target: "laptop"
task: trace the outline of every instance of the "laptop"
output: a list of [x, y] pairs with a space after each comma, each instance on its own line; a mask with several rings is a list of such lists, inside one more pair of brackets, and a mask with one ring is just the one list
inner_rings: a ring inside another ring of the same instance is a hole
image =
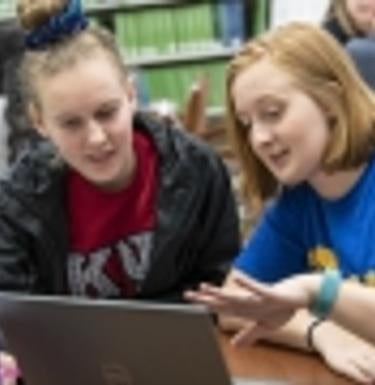
[[[9, 349], [17, 358], [27, 385], [224, 385], [233, 384], [226, 367], [216, 338], [211, 316], [205, 308], [194, 305], [167, 304], [133, 301], [118, 301], [83, 299], [71, 297], [47, 297], [0, 293], [0, 326], [5, 335]], [[274, 381], [265, 382], [246, 379], [236, 379], [234, 383], [238, 385], [257, 384], [281, 384]]]

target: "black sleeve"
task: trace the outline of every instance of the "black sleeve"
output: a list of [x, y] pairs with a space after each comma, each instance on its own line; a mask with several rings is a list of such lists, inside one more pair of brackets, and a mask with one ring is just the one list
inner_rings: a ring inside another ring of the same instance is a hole
[[[29, 263], [26, 262], [27, 258], [27, 249], [23, 246], [25, 243], [21, 232], [14, 227], [5, 219], [4, 215], [0, 215], [0, 291], [30, 292], [34, 278], [33, 274], [31, 274], [32, 269], [28, 267]], [[0, 351], [5, 349], [6, 342], [3, 334], [0, 329]]]
[[228, 171], [222, 160], [209, 145], [179, 129], [170, 127], [166, 130], [155, 127], [154, 135], [160, 155], [160, 189], [158, 195], [157, 222], [151, 258], [153, 262], [137, 298], [170, 302], [181, 301], [185, 290], [197, 287], [201, 282], [222, 283], [240, 246], [239, 223], [236, 204]]
[[148, 299], [164, 302], [185, 302], [183, 297], [185, 290], [194, 289], [202, 282], [208, 282], [219, 285], [222, 283], [239, 251], [241, 241], [237, 208], [227, 169], [219, 157], [212, 156], [204, 168], [200, 169], [202, 187], [204, 198], [198, 202], [196, 207], [191, 207], [191, 214], [186, 227], [190, 228], [182, 254], [178, 256], [180, 267], [183, 272], [175, 286], [163, 294], [159, 292], [155, 298], [149, 296]]
[[0, 214], [0, 291], [31, 292], [36, 278], [35, 273], [35, 269], [32, 267], [30, 253], [30, 245], [24, 232], [9, 221], [5, 216]]
[[239, 227], [238, 212], [227, 168], [219, 157], [213, 156], [207, 171], [205, 197], [201, 206], [200, 219], [202, 224], [201, 231], [198, 238], [197, 255], [198, 253], [194, 277], [194, 282], [191, 282], [192, 286], [196, 286], [199, 282], [204, 281], [221, 284], [227, 273], [235, 256], [238, 254], [240, 246], [240, 234]]

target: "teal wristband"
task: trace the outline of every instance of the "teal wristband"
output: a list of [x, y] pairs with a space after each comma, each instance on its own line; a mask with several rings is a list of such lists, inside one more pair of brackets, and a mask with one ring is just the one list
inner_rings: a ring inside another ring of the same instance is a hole
[[334, 304], [337, 298], [341, 282], [341, 275], [339, 271], [330, 269], [325, 270], [318, 294], [314, 298], [310, 307], [310, 312], [318, 318], [322, 319], [327, 317], [331, 311]]

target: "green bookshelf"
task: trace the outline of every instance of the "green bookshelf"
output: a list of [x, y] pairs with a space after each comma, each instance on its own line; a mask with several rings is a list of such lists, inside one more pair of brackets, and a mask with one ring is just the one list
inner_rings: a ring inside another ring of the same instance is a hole
[[[159, 100], [169, 100], [181, 108], [192, 83], [203, 75], [208, 77], [209, 85], [208, 106], [210, 111], [222, 111], [224, 104], [224, 85], [225, 69], [230, 59], [238, 50], [246, 39], [268, 27], [269, 0], [226, 0], [204, 1], [154, 0], [83, 0], [83, 4], [90, 19], [91, 23], [109, 28], [113, 33], [123, 54], [125, 62], [134, 71], [139, 87], [140, 102], [143, 106]], [[16, 0], [0, 0], [0, 20], [14, 18]]]

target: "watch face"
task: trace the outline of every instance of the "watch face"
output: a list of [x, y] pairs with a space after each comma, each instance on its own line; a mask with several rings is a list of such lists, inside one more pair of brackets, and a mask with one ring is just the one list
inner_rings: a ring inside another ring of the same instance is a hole
[[101, 370], [103, 378], [103, 385], [134, 385], [134, 382], [131, 377], [129, 369], [122, 364], [114, 362], [111, 362], [102, 364]]

